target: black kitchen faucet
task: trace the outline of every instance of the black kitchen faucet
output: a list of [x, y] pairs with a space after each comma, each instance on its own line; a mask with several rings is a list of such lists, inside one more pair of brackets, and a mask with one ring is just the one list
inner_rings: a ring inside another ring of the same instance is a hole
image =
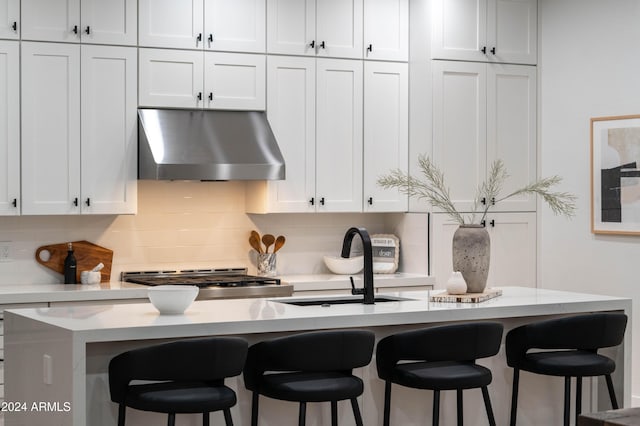
[[361, 294], [364, 295], [364, 304], [375, 304], [373, 278], [373, 261], [372, 246], [370, 236], [365, 228], [361, 228], [351, 227], [346, 233], [344, 237], [341, 255], [344, 258], [349, 258], [350, 254], [351, 244], [354, 236], [358, 234], [362, 241], [364, 256], [364, 285], [362, 289], [356, 289], [353, 283], [353, 278], [351, 278], [352, 290], [352, 294], [357, 295]]

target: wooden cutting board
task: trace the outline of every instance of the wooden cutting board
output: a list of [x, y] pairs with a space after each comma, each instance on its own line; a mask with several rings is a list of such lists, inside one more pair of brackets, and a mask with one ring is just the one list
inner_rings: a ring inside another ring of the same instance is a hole
[[[110, 280], [113, 255], [113, 251], [95, 244], [82, 240], [84, 241], [73, 241], [72, 243], [77, 265], [77, 283], [80, 283], [80, 273], [86, 270], [90, 270], [100, 263], [104, 263], [104, 267], [101, 271], [101, 282], [109, 282]], [[67, 253], [68, 243], [62, 243], [58, 244], [46, 245], [40, 247], [36, 250], [35, 257], [37, 262], [44, 266], [62, 274], [64, 273], [64, 263]], [[46, 258], [45, 250], [49, 252], [49, 256], [48, 260], [44, 260], [40, 257]]]

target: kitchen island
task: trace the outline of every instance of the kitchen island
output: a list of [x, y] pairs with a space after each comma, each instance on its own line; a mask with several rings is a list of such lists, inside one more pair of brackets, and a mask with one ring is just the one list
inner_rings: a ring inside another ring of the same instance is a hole
[[[6, 403], [19, 404], [19, 408], [5, 412], [5, 425], [116, 425], [117, 408], [108, 398], [107, 365], [113, 356], [126, 350], [173, 339], [217, 335], [243, 336], [251, 343], [289, 333], [320, 329], [363, 328], [374, 330], [377, 339], [398, 331], [459, 321], [497, 320], [505, 324], [505, 331], [524, 323], [558, 316], [597, 311], [621, 311], [631, 315], [631, 299], [527, 288], [504, 287], [502, 296], [477, 304], [429, 303], [430, 292], [410, 292], [390, 294], [411, 299], [367, 305], [298, 306], [282, 303], [288, 299], [249, 299], [195, 302], [182, 316], [162, 316], [149, 304], [86, 306], [10, 310], [5, 313]], [[521, 397], [519, 407], [519, 425], [560, 424], [562, 412], [562, 379], [524, 374], [521, 378]], [[431, 394], [427, 391], [408, 390], [396, 387], [392, 399], [392, 424], [405, 425], [421, 424], [431, 413]], [[494, 378], [490, 389], [498, 424], [507, 424], [512, 371], [506, 366], [503, 347], [498, 355], [480, 362], [492, 369]], [[380, 425], [384, 383], [378, 379], [373, 362], [357, 372], [365, 381], [362, 409], [365, 425]], [[618, 368], [614, 376], [619, 400], [627, 407], [630, 402], [630, 370], [631, 331], [628, 327], [624, 344], [606, 351], [617, 360]], [[297, 405], [266, 399], [261, 404], [261, 425], [295, 425]], [[240, 377], [228, 381], [238, 392], [238, 404], [232, 411], [236, 425], [249, 425], [251, 399]], [[481, 392], [467, 391], [465, 395], [466, 425], [485, 424], [486, 418], [472, 413], [483, 413]], [[590, 386], [586, 380], [582, 411], [608, 408], [605, 391], [602, 404], [599, 400], [598, 381], [594, 380]], [[455, 424], [455, 393], [445, 392], [441, 401], [442, 425]], [[164, 424], [165, 418], [159, 414], [129, 411], [127, 425]], [[314, 404], [309, 407], [309, 424], [329, 424], [329, 404]], [[200, 425], [201, 416], [182, 415], [177, 417], [177, 425]], [[351, 424], [352, 419], [348, 404], [340, 404], [341, 424]], [[222, 420], [220, 413], [211, 415], [214, 424]]]

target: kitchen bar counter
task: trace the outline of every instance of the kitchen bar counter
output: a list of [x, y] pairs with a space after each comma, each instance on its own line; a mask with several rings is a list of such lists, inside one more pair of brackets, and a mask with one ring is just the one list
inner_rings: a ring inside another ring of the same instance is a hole
[[[372, 329], [378, 339], [393, 332], [434, 324], [456, 321], [496, 320], [505, 323], [505, 330], [530, 321], [561, 315], [598, 311], [623, 311], [631, 314], [631, 299], [526, 288], [504, 287], [503, 296], [478, 304], [432, 303], [428, 301], [429, 292], [409, 292], [395, 294], [415, 300], [360, 305], [334, 305], [330, 307], [302, 307], [265, 299], [216, 300], [195, 302], [182, 316], [160, 316], [150, 304], [139, 304], [8, 310], [5, 314], [6, 401], [36, 401], [71, 402], [73, 410], [48, 413], [30, 411], [7, 413], [6, 425], [37, 425], [41, 424], [92, 425], [115, 424], [116, 407], [110, 403], [106, 379], [108, 361], [116, 354], [128, 349], [155, 343], [161, 340], [212, 335], [240, 335], [253, 343], [279, 334], [310, 330], [354, 327]], [[562, 385], [552, 386], [544, 379], [523, 376], [521, 386], [529, 388], [521, 405], [522, 425], [557, 424], [561, 420], [547, 416], [561, 415]], [[482, 363], [493, 368], [494, 381], [490, 388], [494, 396], [494, 408], [499, 418], [507, 416], [511, 373], [504, 363], [504, 347], [499, 355]], [[377, 407], [381, 406], [383, 384], [377, 377], [374, 363], [360, 372], [368, 385], [362, 402], [366, 425], [375, 425], [381, 422]], [[627, 406], [630, 401], [630, 378], [623, 371], [630, 371], [631, 332], [629, 328], [624, 346], [612, 350], [619, 363], [615, 380], [619, 398]], [[399, 406], [404, 408], [395, 411], [399, 422], [411, 413], [417, 419], [428, 415], [427, 396], [398, 390]], [[240, 403], [234, 410], [237, 425], [249, 424], [250, 398], [239, 377], [230, 382], [238, 390]], [[269, 418], [285, 413], [295, 419], [295, 407], [286, 407], [265, 399], [262, 415]], [[470, 392], [465, 399], [470, 419], [473, 408], [482, 409], [482, 398]], [[148, 424], [153, 415], [134, 412], [127, 424]], [[443, 398], [443, 413], [455, 412], [455, 396]], [[536, 411], [534, 395], [543, 398], [548, 409]], [[597, 399], [585, 400], [585, 410], [598, 408]], [[324, 416], [322, 407], [312, 415]], [[349, 413], [346, 408], [340, 412], [347, 418]]]

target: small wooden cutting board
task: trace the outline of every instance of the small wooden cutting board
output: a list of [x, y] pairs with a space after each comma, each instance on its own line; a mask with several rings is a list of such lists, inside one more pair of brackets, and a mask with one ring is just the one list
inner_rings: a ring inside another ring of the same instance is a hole
[[[104, 263], [104, 267], [101, 271], [101, 282], [109, 282], [110, 280], [113, 255], [113, 251], [95, 244], [82, 240], [84, 241], [73, 241], [72, 243], [77, 265], [77, 273], [76, 282], [80, 284], [80, 273], [86, 270], [90, 270], [100, 263]], [[36, 250], [35, 257], [37, 262], [46, 267], [62, 274], [64, 273], [64, 263], [67, 253], [68, 243], [61, 243], [41, 246]], [[41, 252], [45, 251], [49, 251], [49, 257], [46, 261], [41, 259]]]
[[449, 294], [446, 292], [431, 296], [429, 301], [436, 302], [465, 303], [477, 303], [485, 301], [502, 295], [502, 289], [494, 289], [488, 288], [482, 293]]

